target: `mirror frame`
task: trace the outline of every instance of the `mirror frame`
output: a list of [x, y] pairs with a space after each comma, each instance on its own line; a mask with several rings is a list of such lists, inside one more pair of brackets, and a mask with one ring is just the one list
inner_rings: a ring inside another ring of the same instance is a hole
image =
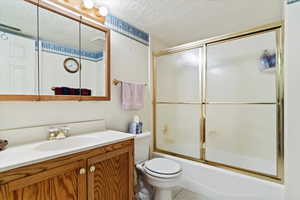
[[[110, 40], [111, 34], [109, 29], [99, 24], [103, 22], [93, 22], [96, 20], [92, 16], [87, 18], [87, 14], [76, 12], [67, 8], [63, 8], [62, 6], [57, 4], [57, 6], [51, 5], [57, 3], [53, 2], [49, 3], [44, 1], [38, 0], [22, 0], [32, 4], [36, 6], [68, 18], [78, 22], [79, 24], [83, 24], [91, 27], [101, 31], [105, 33], [105, 49], [104, 47], [105, 55], [105, 84], [106, 82], [105, 89], [105, 96], [68, 96], [60, 95], [62, 96], [48, 95], [41, 95], [39, 90], [37, 95], [0, 95], [0, 101], [111, 101], [111, 87], [110, 83], [111, 79], [110, 74], [111, 70], [110, 65], [110, 59], [111, 55], [110, 50]], [[39, 86], [40, 84], [40, 78], [39, 80]], [[39, 35], [38, 38], [39, 41]]]

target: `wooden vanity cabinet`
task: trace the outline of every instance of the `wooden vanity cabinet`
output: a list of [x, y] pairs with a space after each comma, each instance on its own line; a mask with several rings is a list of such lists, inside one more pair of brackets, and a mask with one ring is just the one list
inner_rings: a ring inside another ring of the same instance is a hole
[[130, 147], [126, 147], [103, 155], [96, 156], [92, 158], [88, 159], [89, 172], [88, 173], [88, 200], [132, 200], [133, 198], [132, 194], [133, 188], [133, 183], [131, 177], [133, 177], [133, 166], [132, 153]]
[[124, 142], [114, 144], [64, 157], [12, 170], [6, 172], [0, 173], [0, 200], [133, 200], [133, 172], [134, 168], [133, 151], [133, 141], [129, 140]]
[[69, 200], [85, 200], [85, 195], [86, 175], [79, 172], [85, 167], [84, 161], [76, 162], [42, 172], [31, 176], [19, 179], [13, 181], [8, 183], [8, 200], [60, 200], [64, 199]]

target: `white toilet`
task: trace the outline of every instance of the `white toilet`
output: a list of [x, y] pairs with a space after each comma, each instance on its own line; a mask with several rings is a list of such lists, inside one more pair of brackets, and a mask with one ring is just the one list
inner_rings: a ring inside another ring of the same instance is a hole
[[176, 162], [168, 159], [162, 158], [155, 158], [148, 161], [150, 150], [151, 133], [147, 132], [142, 134], [135, 137], [135, 160], [137, 169], [142, 171], [144, 173], [149, 184], [155, 187], [156, 192], [155, 193], [155, 200], [172, 200], [172, 189], [177, 186], [182, 170], [181, 166]]

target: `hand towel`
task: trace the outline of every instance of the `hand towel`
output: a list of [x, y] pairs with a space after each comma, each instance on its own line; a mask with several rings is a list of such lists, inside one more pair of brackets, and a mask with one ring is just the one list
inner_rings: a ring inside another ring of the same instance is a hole
[[143, 108], [144, 104], [144, 90], [145, 85], [143, 84], [139, 84], [126, 82], [122, 82], [122, 108], [125, 110], [138, 110]]

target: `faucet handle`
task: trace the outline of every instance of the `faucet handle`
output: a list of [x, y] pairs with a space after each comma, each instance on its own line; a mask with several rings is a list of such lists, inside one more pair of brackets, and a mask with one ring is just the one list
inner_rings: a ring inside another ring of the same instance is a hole
[[48, 130], [49, 133], [56, 133], [60, 130], [58, 128], [54, 127], [50, 127]]
[[59, 131], [59, 129], [54, 127], [50, 127], [48, 130], [49, 135], [48, 138], [49, 140], [53, 140], [57, 138], [56, 137]]
[[62, 132], [63, 132], [66, 137], [69, 137], [70, 135], [70, 127], [66, 126], [64, 126], [60, 128]]

